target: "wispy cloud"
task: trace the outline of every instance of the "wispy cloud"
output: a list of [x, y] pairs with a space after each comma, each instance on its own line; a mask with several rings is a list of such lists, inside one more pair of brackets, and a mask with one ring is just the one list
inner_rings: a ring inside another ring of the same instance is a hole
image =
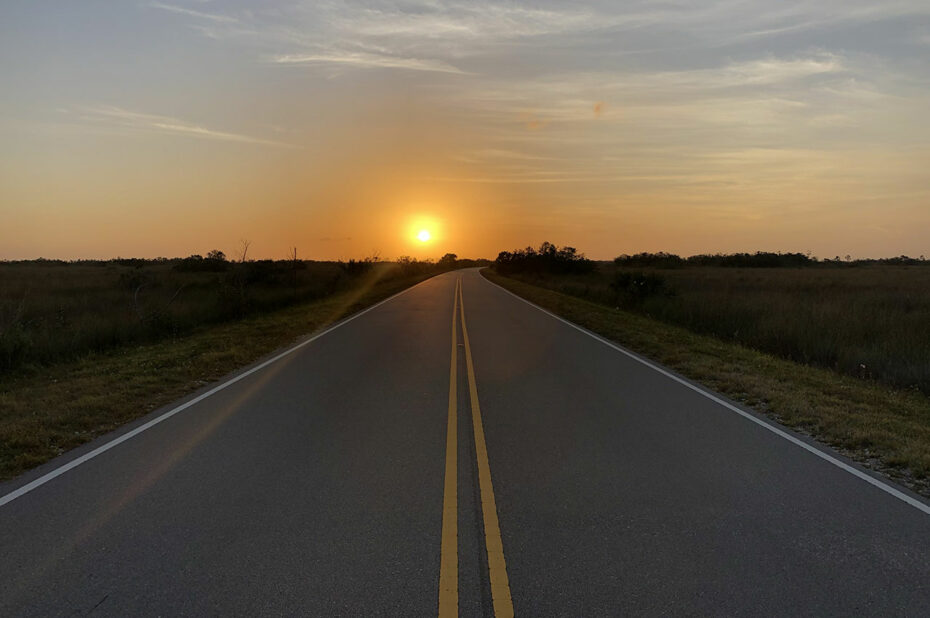
[[152, 2], [147, 6], [154, 8], [174, 13], [188, 16], [219, 23], [236, 23], [239, 21], [237, 18], [220, 14], [208, 13], [180, 6], [162, 3], [163, 2]]
[[588, 9], [572, 8], [544, 9], [489, 2], [452, 2], [438, 0], [425, 2], [372, 2], [361, 5], [341, 3], [299, 3], [241, 13], [241, 22], [234, 19], [158, 2], [150, 6], [223, 23], [191, 24], [204, 35], [217, 40], [226, 38], [251, 41], [256, 47], [274, 50], [263, 55], [280, 64], [334, 64], [357, 68], [405, 69], [429, 72], [466, 73], [456, 60], [479, 55], [508, 41], [580, 32], [603, 27], [608, 15], [599, 15]]
[[432, 40], [438, 43], [452, 39], [463, 39], [471, 41], [494, 39], [510, 39], [590, 29], [603, 26], [606, 15], [600, 15], [591, 9], [564, 6], [557, 9], [546, 9], [493, 2], [444, 2], [440, 1], [415, 5], [380, 4], [358, 11], [346, 10], [334, 20], [339, 30], [361, 37], [377, 37]]
[[441, 61], [404, 57], [398, 57], [359, 52], [333, 52], [334, 53], [298, 54], [284, 54], [273, 57], [273, 61], [278, 64], [291, 65], [330, 64], [352, 66], [364, 68], [390, 68], [451, 73], [464, 73], [452, 65]]
[[[428, 71], [450, 72], [450, 67], [463, 67], [462, 59], [489, 58], [514, 49], [539, 50], [543, 55], [557, 49], [561, 58], [572, 58], [574, 53], [590, 54], [599, 41], [611, 41], [601, 54], [590, 56], [596, 65], [623, 54], [660, 54], [675, 49], [697, 50], [698, 57], [728, 49], [744, 47], [763, 37], [768, 41], [787, 36], [812, 36], [811, 44], [839, 26], [847, 28], [901, 18], [922, 19], [930, 15], [930, 7], [925, 0], [889, 0], [879, 3], [868, 0], [835, 0], [767, 6], [759, 0], [723, 0], [667, 3], [651, 2], [570, 4], [556, 3], [545, 7], [477, 0], [471, 3], [458, 0], [369, 0], [362, 3], [324, 2], [289, 2], [255, 6], [232, 17], [156, 1], [149, 5], [212, 23], [193, 25], [206, 36], [216, 39], [246, 37], [265, 50], [263, 55], [284, 58], [308, 57], [308, 62], [334, 62], [361, 68], [409, 68]], [[337, 43], [342, 49], [369, 52], [355, 55], [328, 52]], [[561, 62], [556, 58], [551, 67], [558, 69]]]
[[87, 123], [139, 132], [150, 132], [220, 141], [289, 148], [297, 148], [297, 146], [274, 140], [269, 140], [237, 133], [219, 131], [173, 117], [132, 111], [115, 106], [102, 105], [77, 108], [74, 112]]
[[476, 150], [472, 152], [475, 157], [516, 161], [529, 161], [554, 160], [555, 158], [506, 149], [484, 148], [485, 149]]
[[[829, 98], [834, 102], [842, 102], [845, 110], [866, 100], [857, 91], [872, 92], [867, 81], [855, 80], [856, 74], [842, 57], [825, 52], [805, 56], [784, 58], [772, 56], [741, 62], [730, 62], [718, 67], [668, 71], [628, 70], [553, 73], [538, 76], [505, 79], [482, 76], [479, 85], [450, 83], [432, 88], [437, 99], [456, 106], [461, 114], [476, 124], [510, 139], [516, 133], [552, 134], [550, 139], [566, 143], [576, 138], [590, 144], [617, 141], [617, 135], [605, 129], [628, 120], [652, 124], [660, 130], [663, 125], [681, 129], [686, 123], [694, 127], [704, 123], [725, 124], [731, 130], [741, 125], [767, 127], [775, 119], [787, 120], [786, 115], [792, 115], [795, 122], [800, 116], [823, 113], [823, 108], [815, 104]], [[566, 134], [567, 127], [572, 127], [575, 133]], [[587, 126], [591, 130], [577, 133]]]

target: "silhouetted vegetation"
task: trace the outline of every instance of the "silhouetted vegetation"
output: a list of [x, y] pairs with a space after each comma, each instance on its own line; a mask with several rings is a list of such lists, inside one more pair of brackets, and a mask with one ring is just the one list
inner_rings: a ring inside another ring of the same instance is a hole
[[618, 266], [640, 268], [677, 268], [682, 267], [686, 264], [686, 260], [677, 255], [663, 252], [657, 253], [640, 253], [633, 255], [622, 255], [615, 258], [614, 263]]
[[909, 266], [930, 265], [923, 255], [918, 258], [913, 258], [905, 255], [889, 258], [853, 260], [850, 256], [819, 259], [806, 254], [766, 252], [723, 254], [698, 254], [686, 258], [665, 252], [651, 253], [644, 252], [632, 255], [622, 254], [614, 259], [614, 264], [621, 267], [646, 268], [679, 268], [687, 266], [709, 266], [743, 268], [829, 267], [838, 266], [850, 267], [874, 265]]
[[494, 263], [495, 270], [503, 274], [520, 273], [578, 274], [591, 272], [594, 268], [594, 263], [583, 255], [578, 253], [574, 247], [567, 246], [559, 247], [548, 242], [543, 242], [538, 249], [529, 247], [508, 252], [504, 251], [500, 252]]
[[397, 263], [403, 273], [408, 276], [411, 276], [440, 270], [438, 266], [430, 260], [421, 260], [405, 255], [397, 258]]
[[[214, 250], [207, 254], [206, 258], [198, 254], [192, 255], [179, 261], [173, 265], [173, 269], [178, 272], [224, 272], [229, 268], [230, 264], [226, 260], [225, 254], [222, 251]], [[143, 263], [137, 263], [135, 264], [122, 264], [125, 265], [135, 265], [141, 267], [147, 265]]]
[[899, 388], [914, 388], [930, 395], [930, 269], [926, 260], [903, 257], [868, 260], [821, 260], [798, 253], [761, 253], [682, 257], [666, 253], [621, 255], [612, 262], [598, 262], [592, 270], [579, 273], [501, 268], [495, 263], [497, 271], [531, 283], [612, 307], [638, 312], [683, 327], [803, 363], [820, 366], [865, 379], [878, 380]]
[[[460, 259], [456, 258], [450, 262], [443, 263], [442, 258], [438, 264], [443, 270], [447, 270], [480, 267], [489, 267], [494, 263], [490, 260], [486, 259]], [[453, 256], [456, 254], [446, 254]]]
[[802, 253], [787, 253], [757, 252], [752, 254], [746, 253], [703, 255], [697, 255], [687, 258], [688, 264], [700, 266], [715, 266], [733, 268], [776, 268], [803, 267], [815, 264], [815, 260]]
[[633, 255], [622, 255], [615, 258], [614, 262], [617, 266], [643, 268], [680, 268], [688, 265], [697, 266], [711, 266], [745, 268], [801, 267], [816, 264], [815, 260], [804, 254], [798, 253], [778, 253], [768, 252], [721, 254], [702, 254], [683, 258], [674, 254], [661, 252], [657, 253], [641, 253]]
[[350, 277], [357, 277], [369, 273], [379, 261], [378, 259], [369, 257], [361, 260], [350, 259], [349, 261], [339, 263], [343, 271]]

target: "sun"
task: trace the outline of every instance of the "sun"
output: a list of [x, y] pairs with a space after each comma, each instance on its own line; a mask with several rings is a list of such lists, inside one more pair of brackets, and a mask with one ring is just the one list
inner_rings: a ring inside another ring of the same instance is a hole
[[431, 213], [413, 213], [406, 222], [404, 233], [404, 239], [407, 246], [415, 252], [428, 251], [438, 243], [443, 244], [445, 240], [444, 222]]

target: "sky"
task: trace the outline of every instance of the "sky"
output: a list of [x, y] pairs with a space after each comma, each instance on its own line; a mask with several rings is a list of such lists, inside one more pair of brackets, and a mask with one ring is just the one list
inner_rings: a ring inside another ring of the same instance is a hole
[[[307, 259], [378, 257], [495, 257], [499, 251], [547, 242], [574, 246], [596, 260], [648, 250], [690, 254], [763, 250], [860, 257], [930, 254], [930, 3], [925, 0], [718, 0], [566, 2], [403, 1], [379, 2], [5, 0], [0, 9], [0, 259], [187, 256], [217, 248], [232, 256], [249, 240], [249, 257], [284, 258], [292, 246]], [[428, 243], [415, 239], [422, 228], [432, 233]]]

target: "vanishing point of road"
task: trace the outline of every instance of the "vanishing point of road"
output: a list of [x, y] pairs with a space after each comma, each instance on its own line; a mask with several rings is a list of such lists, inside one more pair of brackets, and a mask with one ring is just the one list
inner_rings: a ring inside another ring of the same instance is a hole
[[832, 453], [525, 302], [467, 270], [439, 275], [231, 377], [0, 486], [0, 616], [142, 615], [475, 616], [764, 615], [930, 615], [930, 505]]

